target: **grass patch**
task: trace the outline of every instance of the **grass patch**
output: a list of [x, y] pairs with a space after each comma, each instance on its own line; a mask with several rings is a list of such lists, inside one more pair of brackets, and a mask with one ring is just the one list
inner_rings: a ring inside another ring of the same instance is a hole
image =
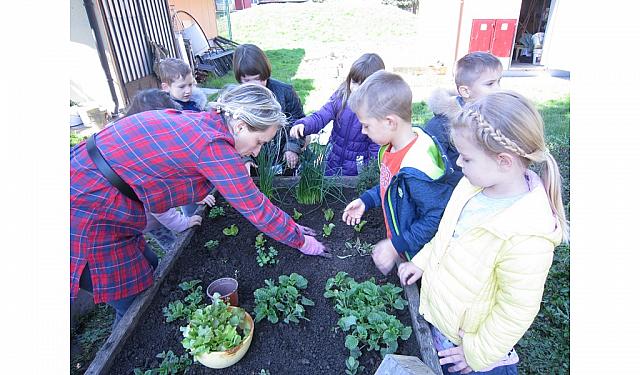
[[[540, 310], [532, 325], [516, 346], [520, 358], [519, 373], [526, 374], [569, 374], [570, 345], [569, 341], [570, 333], [569, 319], [570, 313], [570, 247], [566, 245], [560, 245], [555, 249], [554, 260], [547, 279]], [[552, 100], [539, 104], [538, 108], [545, 122], [546, 140], [551, 152], [556, 159], [563, 179], [563, 200], [568, 218], [570, 203], [569, 199], [570, 141], [569, 135], [570, 113], [569, 97], [557, 100]]]
[[115, 318], [115, 310], [106, 304], [98, 304], [92, 311], [80, 318], [76, 327], [71, 333], [71, 341], [72, 349], [76, 348], [71, 352], [70, 375], [80, 375], [84, 373], [94, 358], [96, 353], [106, 340], [111, 333], [111, 327]]
[[[314, 90], [315, 88], [313, 79], [299, 79], [293, 78], [296, 74], [305, 54], [305, 50], [300, 48], [295, 48], [291, 49], [280, 49], [264, 50], [271, 63], [272, 67], [272, 78], [292, 85], [299, 96], [303, 105], [310, 92]], [[233, 71], [229, 71], [224, 77], [218, 77], [214, 74], [210, 73], [206, 81], [200, 85], [204, 87], [213, 88], [221, 88], [228, 84], [237, 84]]]
[[411, 121], [414, 126], [423, 127], [434, 115], [430, 109], [425, 101], [418, 102], [412, 103], [412, 121]]

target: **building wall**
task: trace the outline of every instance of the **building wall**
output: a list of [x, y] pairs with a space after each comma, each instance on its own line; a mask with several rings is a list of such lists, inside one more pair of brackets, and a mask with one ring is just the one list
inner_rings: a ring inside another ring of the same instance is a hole
[[572, 41], [578, 36], [572, 35], [573, 31], [569, 28], [570, 22], [568, 22], [570, 15], [565, 3], [558, 0], [552, 0], [550, 8], [549, 22], [548, 22], [543, 45], [543, 52], [541, 58], [541, 64], [552, 70], [557, 70], [570, 71], [571, 53], [575, 53]]
[[455, 61], [455, 51], [457, 27], [460, 5], [460, 1], [446, 0], [421, 0], [418, 15], [420, 22], [419, 34], [424, 42], [420, 47], [426, 50], [427, 60], [424, 65], [433, 65], [439, 62], [443, 64], [447, 67], [449, 72]]
[[[421, 0], [418, 15], [421, 19], [421, 27], [419, 31], [423, 37], [424, 47], [429, 50], [427, 66], [436, 61], [442, 62], [450, 72], [456, 60], [468, 53], [473, 19], [518, 19], [522, 0]], [[502, 58], [505, 69], [509, 67], [509, 58]], [[460, 18], [460, 9], [462, 5], [462, 18]], [[458, 35], [458, 22], [460, 20], [460, 29]], [[456, 41], [459, 45], [456, 51]]]
[[[202, 28], [208, 40], [218, 36], [217, 28], [215, 3], [214, 0], [168, 0], [169, 5], [176, 11], [182, 10], [187, 12], [195, 18]], [[190, 17], [182, 15], [181, 19], [187, 19]]]
[[70, 99], [80, 104], [93, 102], [110, 111], [114, 110], [115, 104], [112, 99], [107, 80], [98, 55], [95, 38], [89, 23], [87, 14], [82, 0], [70, 0], [70, 42], [68, 55], [73, 57], [69, 59], [70, 69]]

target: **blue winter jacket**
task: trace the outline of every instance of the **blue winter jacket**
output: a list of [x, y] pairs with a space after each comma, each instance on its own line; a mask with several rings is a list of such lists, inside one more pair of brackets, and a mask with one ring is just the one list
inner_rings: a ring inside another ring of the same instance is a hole
[[[392, 179], [386, 192], [383, 206], [391, 233], [391, 242], [399, 254], [405, 254], [409, 260], [427, 243], [431, 240], [436, 233], [445, 208], [457, 181], [453, 181], [454, 171], [450, 162], [444, 155], [443, 149], [435, 137], [431, 137], [420, 128], [414, 126], [413, 131], [418, 134], [418, 138], [402, 160], [399, 172]], [[365, 205], [365, 210], [381, 205], [380, 184], [360, 195]], [[383, 154], [390, 145], [386, 145], [380, 148], [378, 160], [382, 159]]]
[[325, 175], [333, 175], [340, 174], [346, 176], [358, 176], [357, 160], [361, 156], [364, 166], [371, 160], [376, 158], [379, 146], [361, 132], [362, 126], [356, 115], [347, 104], [341, 113], [342, 105], [340, 90], [336, 90], [332, 95], [327, 103], [319, 110], [312, 114], [297, 121], [294, 125], [304, 123], [304, 135], [316, 134], [333, 120], [333, 127], [329, 141], [331, 148], [327, 156], [327, 163]]
[[424, 129], [428, 134], [436, 138], [442, 146], [444, 153], [451, 163], [454, 170], [455, 185], [463, 176], [461, 168], [456, 163], [459, 154], [457, 150], [450, 140], [450, 123], [458, 116], [465, 104], [464, 100], [455, 93], [444, 89], [435, 89], [428, 101], [429, 108], [434, 112], [434, 117], [425, 124]]

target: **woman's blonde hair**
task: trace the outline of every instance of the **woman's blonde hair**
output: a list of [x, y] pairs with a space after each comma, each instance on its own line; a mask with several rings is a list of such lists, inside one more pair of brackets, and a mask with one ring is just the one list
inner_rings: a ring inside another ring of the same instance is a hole
[[565, 216], [561, 193], [562, 180], [556, 160], [551, 154], [546, 146], [544, 136], [544, 124], [542, 118], [532, 102], [516, 92], [510, 91], [502, 91], [490, 94], [466, 106], [457, 118], [451, 125], [453, 129], [464, 129], [473, 131], [476, 140], [486, 151], [496, 154], [507, 151], [520, 157], [526, 167], [535, 164], [540, 164], [540, 176], [542, 180], [553, 212], [559, 220], [563, 233], [563, 241], [569, 241], [569, 224]]
[[285, 114], [281, 111], [281, 107], [274, 95], [269, 89], [258, 84], [252, 83], [246, 83], [241, 85], [236, 85], [232, 84], [225, 87], [212, 106], [217, 112], [223, 114], [231, 124], [239, 120], [243, 121], [248, 126], [250, 131], [264, 131], [273, 126], [283, 129], [287, 122]]

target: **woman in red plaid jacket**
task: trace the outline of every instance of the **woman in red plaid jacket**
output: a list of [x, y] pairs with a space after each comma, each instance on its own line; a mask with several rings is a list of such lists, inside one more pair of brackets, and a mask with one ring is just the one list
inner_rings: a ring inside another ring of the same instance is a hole
[[92, 292], [95, 303], [105, 302], [116, 309], [116, 323], [137, 295], [152, 285], [157, 258], [147, 247], [142, 232], [146, 225], [145, 208], [150, 212], [161, 213], [171, 208], [200, 201], [215, 187], [229, 203], [260, 230], [276, 240], [309, 255], [324, 254], [324, 246], [314, 238], [313, 230], [296, 224], [290, 216], [275, 206], [260, 192], [247, 172], [241, 157], [250, 155], [257, 156], [263, 144], [269, 142], [286, 123], [279, 104], [270, 90], [255, 84], [243, 84], [223, 92], [210, 112], [183, 112], [172, 109], [143, 112], [120, 120], [96, 134], [95, 145], [111, 168], [134, 192], [139, 201], [130, 198], [112, 185], [96, 166], [87, 150], [86, 141], [71, 149], [70, 162], [70, 281], [71, 303], [76, 299], [79, 287]]

